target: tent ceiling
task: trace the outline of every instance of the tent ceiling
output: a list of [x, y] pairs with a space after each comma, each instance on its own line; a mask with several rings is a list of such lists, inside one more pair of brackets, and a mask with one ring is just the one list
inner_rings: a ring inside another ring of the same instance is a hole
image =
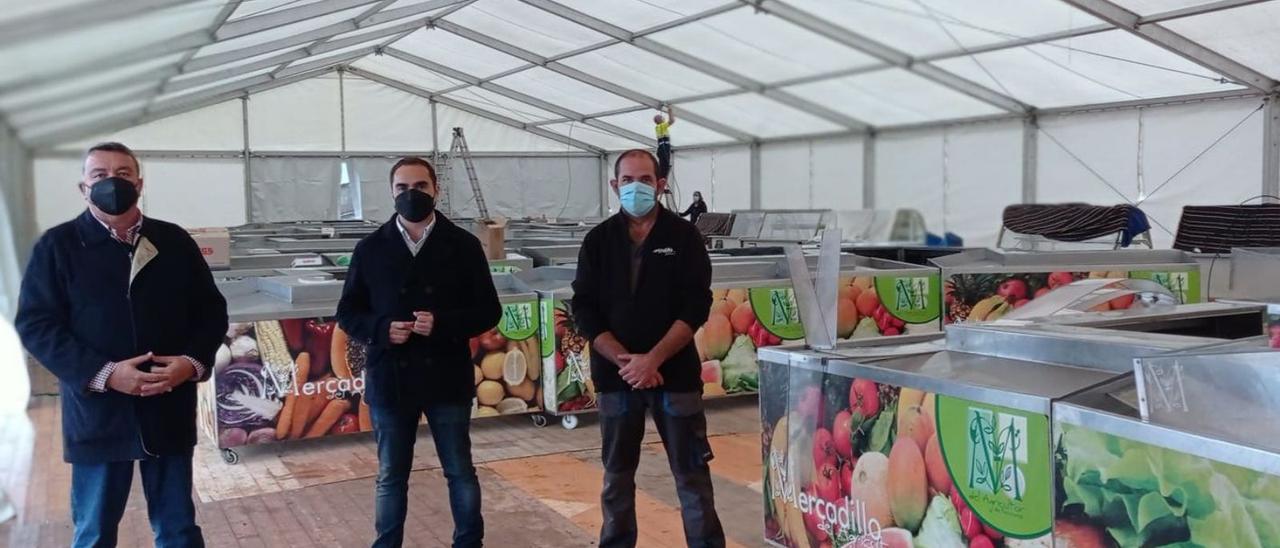
[[645, 112], [670, 103], [682, 122], [681, 144], [747, 141], [878, 129], [1123, 103], [1132, 104], [1210, 93], [1275, 93], [1280, 69], [1280, 0], [613, 0], [118, 0], [111, 2], [56, 0], [23, 3], [0, 14], [0, 114], [30, 145], [43, 146], [134, 125], [340, 69], [588, 151], [652, 144]]

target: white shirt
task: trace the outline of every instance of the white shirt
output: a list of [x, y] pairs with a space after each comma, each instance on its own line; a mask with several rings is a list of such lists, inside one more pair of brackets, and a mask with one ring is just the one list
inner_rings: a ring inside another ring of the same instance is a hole
[[403, 223], [403, 219], [397, 216], [396, 220], [397, 227], [401, 233], [404, 240], [410, 251], [411, 255], [415, 257], [422, 248], [433, 229], [436, 223], [436, 219], [433, 213], [432, 219], [425, 229], [421, 238], [415, 242], [406, 228]]

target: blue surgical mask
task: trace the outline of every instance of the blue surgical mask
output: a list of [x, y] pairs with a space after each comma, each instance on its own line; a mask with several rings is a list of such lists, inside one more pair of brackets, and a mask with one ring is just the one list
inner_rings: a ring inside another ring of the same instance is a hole
[[621, 206], [626, 213], [634, 217], [642, 217], [648, 214], [655, 205], [655, 188], [642, 182], [631, 182], [619, 187], [619, 198]]

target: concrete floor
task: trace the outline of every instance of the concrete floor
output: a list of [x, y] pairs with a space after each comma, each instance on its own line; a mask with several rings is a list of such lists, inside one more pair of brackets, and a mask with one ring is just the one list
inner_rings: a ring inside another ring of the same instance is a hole
[[[370, 434], [255, 448], [242, 453], [238, 466], [223, 463], [216, 448], [203, 439], [197, 448], [194, 498], [209, 547], [368, 546], [372, 538], [373, 475], [377, 468]], [[571, 432], [556, 425], [536, 429], [526, 416], [479, 420], [472, 431], [483, 491], [487, 546], [593, 546], [601, 521], [598, 499], [601, 477], [598, 428], [592, 416], [584, 415], [579, 427]], [[11, 490], [19, 500], [20, 517], [0, 526], [0, 544], [17, 547], [68, 546], [72, 535], [68, 504], [70, 467], [61, 461], [60, 417], [57, 396], [34, 397], [29, 413], [35, 432], [28, 472], [2, 468], [23, 461], [18, 455], [0, 455], [0, 473], [25, 478], [25, 485]], [[709, 404], [709, 428], [716, 457], [712, 465], [716, 483], [717, 505], [733, 546], [761, 546], [760, 456], [758, 416], [753, 398], [742, 398]], [[637, 480], [642, 546], [683, 546], [677, 497], [660, 444], [651, 428]], [[408, 546], [447, 546], [452, 529], [443, 479], [427, 432], [419, 438], [407, 528]], [[140, 485], [136, 485], [121, 527], [120, 546], [152, 546]], [[17, 446], [0, 442], [0, 451]]]

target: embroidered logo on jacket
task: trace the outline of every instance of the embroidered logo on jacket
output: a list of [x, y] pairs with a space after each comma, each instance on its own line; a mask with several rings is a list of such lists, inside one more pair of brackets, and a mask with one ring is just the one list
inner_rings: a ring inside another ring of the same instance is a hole
[[676, 254], [675, 250], [669, 246], [665, 248], [658, 248], [653, 250], [654, 254], [666, 256], [675, 256]]

